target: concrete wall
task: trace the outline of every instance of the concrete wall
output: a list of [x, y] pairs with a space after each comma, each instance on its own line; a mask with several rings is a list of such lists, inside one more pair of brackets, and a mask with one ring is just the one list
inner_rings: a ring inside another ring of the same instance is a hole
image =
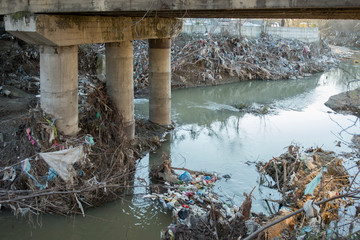
[[305, 42], [318, 42], [320, 39], [319, 31], [317, 27], [308, 28], [290, 27], [267, 27], [265, 30], [266, 33], [272, 36], [281, 38], [296, 39]]
[[242, 26], [241, 29], [241, 36], [249, 38], [259, 38], [261, 35], [263, 27], [261, 26]]
[[262, 31], [276, 38], [283, 38], [294, 39], [309, 43], [312, 42], [318, 42], [320, 39], [319, 31], [318, 28], [310, 28], [288, 27], [265, 27], [258, 25], [246, 26], [242, 25], [240, 29], [238, 22], [230, 22], [226, 25], [219, 23], [214, 25], [213, 22], [201, 24], [195, 24], [191, 25], [184, 23], [182, 33], [192, 34], [193, 33], [205, 33], [222, 34], [226, 33], [234, 37], [240, 37], [239, 31], [241, 30], [241, 36], [249, 38], [260, 38]]
[[228, 25], [215, 25], [215, 26], [211, 24], [200, 24], [196, 25], [183, 25], [182, 33], [192, 34], [193, 33], [203, 33], [222, 34], [228, 34], [232, 36], [238, 36], [239, 34], [239, 27], [236, 23], [236, 27], [233, 27], [229, 28]]

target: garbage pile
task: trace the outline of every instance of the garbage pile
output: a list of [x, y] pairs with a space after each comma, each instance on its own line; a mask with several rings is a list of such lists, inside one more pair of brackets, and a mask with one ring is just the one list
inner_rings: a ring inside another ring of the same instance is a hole
[[219, 178], [216, 173], [211, 174], [203, 172], [192, 171], [187, 169], [182, 169], [182, 175], [175, 174], [174, 170], [180, 170], [177, 168], [172, 168], [170, 160], [165, 160], [163, 164], [157, 169], [152, 171], [152, 177], [165, 182], [166, 191], [162, 193], [156, 192], [143, 197], [159, 201], [164, 208], [172, 212], [173, 222], [166, 231], [162, 233], [162, 239], [238, 239], [239, 236], [244, 236], [248, 233], [244, 222], [249, 219], [252, 202], [252, 192], [248, 195], [244, 193], [246, 199], [241, 207], [222, 202], [213, 191], [214, 184]]
[[16, 87], [30, 93], [37, 94], [39, 89], [39, 75], [40, 71], [39, 64], [39, 52], [38, 47], [34, 45], [30, 45], [22, 41], [17, 39], [9, 34], [5, 33], [0, 36], [0, 85], [7, 85]]
[[[321, 41], [316, 44], [308, 44], [297, 40], [283, 39], [275, 39], [270, 36], [264, 35], [260, 39], [233, 38], [222, 35], [212, 35], [194, 34], [190, 36], [185, 34], [182, 34], [172, 41], [172, 47], [171, 51], [172, 59], [171, 67], [172, 71], [172, 88], [181, 87], [208, 85], [214, 85], [231, 82], [249, 80], [262, 80], [295, 79], [307, 77], [314, 73], [321, 72], [339, 63], [340, 54], [335, 54], [325, 42]], [[149, 74], [148, 42], [143, 40], [136, 40], [133, 42], [134, 48], [134, 83], [135, 89], [140, 90], [146, 88], [149, 84], [148, 80]], [[104, 55], [104, 49], [101, 45], [97, 52]]]
[[[258, 163], [257, 167], [262, 175], [262, 184], [268, 187], [277, 189], [283, 196], [281, 200], [265, 199], [271, 215], [267, 216], [261, 213], [251, 212], [252, 202], [252, 193], [255, 188], [248, 194], [244, 193], [245, 199], [240, 207], [223, 202], [213, 190], [214, 185], [219, 178], [215, 172], [213, 174], [172, 167], [169, 157], [158, 167], [151, 171], [152, 181], [162, 181], [165, 187], [162, 191], [158, 188], [150, 194], [144, 196], [144, 198], [150, 198], [159, 202], [162, 207], [171, 211], [174, 220], [162, 234], [162, 239], [297, 239], [307, 239], [320, 236], [329, 239], [335, 239], [340, 236], [333, 222], [339, 221], [343, 213], [347, 211], [348, 207], [354, 205], [354, 200], [360, 197], [359, 183], [356, 179], [357, 173], [351, 182], [348, 172], [342, 164], [343, 160], [334, 153], [325, 151], [320, 148], [312, 148], [305, 151], [300, 151], [300, 147], [290, 145], [287, 152], [264, 163]], [[357, 215], [360, 210], [357, 210], [352, 218], [354, 223], [359, 220]], [[353, 236], [357, 236], [358, 232], [354, 232]], [[182, 171], [178, 175], [175, 171]], [[270, 203], [274, 203], [271, 208]]]
[[238, 112], [249, 113], [256, 115], [276, 114], [274, 113], [276, 113], [275, 107], [270, 104], [261, 104], [255, 103], [249, 104], [242, 103], [233, 105], [233, 106], [240, 111]]
[[[307, 44], [298, 40], [280, 39], [275, 39], [270, 36], [264, 35], [258, 39], [234, 38], [213, 35], [211, 36], [192, 36], [185, 40], [183, 46], [175, 43], [173, 52], [174, 60], [172, 67], [174, 72], [174, 76], [178, 76], [183, 80], [190, 77], [194, 74], [199, 83], [213, 84], [226, 77], [234, 77], [240, 80], [265, 80], [288, 79], [295, 79], [307, 76], [313, 73], [324, 71], [329, 65], [337, 63], [335, 56], [327, 45], [322, 41], [318, 44]], [[179, 42], [182, 36], [179, 36], [175, 42]], [[195, 70], [194, 66], [200, 69]]]
[[[40, 58], [39, 47], [36, 45], [29, 44], [21, 40], [16, 38], [10, 34], [6, 33], [0, 35], [0, 86], [5, 85], [12, 86], [32, 94], [38, 94], [40, 87], [40, 63], [39, 65]], [[96, 76], [96, 72], [97, 66], [96, 62], [99, 54], [99, 49], [101, 52], [101, 45], [97, 44], [91, 44], [87, 45], [79, 45], [79, 54], [78, 58], [79, 70], [80, 75], [90, 77]]]
[[[166, 129], [156, 129], [152, 131], [144, 130], [139, 130], [137, 139], [131, 142], [124, 139], [121, 122], [122, 117], [114, 108], [107, 95], [104, 84], [90, 85], [80, 82], [82, 86], [78, 90], [83, 92], [80, 102], [80, 124], [81, 130], [76, 137], [63, 136], [56, 127], [56, 119], [43, 113], [39, 106], [35, 106], [22, 118], [23, 122], [13, 133], [13, 140], [0, 145], [0, 207], [12, 210], [15, 215], [23, 215], [30, 213], [76, 214], [84, 214], [85, 208], [98, 206], [118, 198], [119, 194], [127, 190], [132, 191], [136, 159], [142, 157], [143, 152], [150, 148], [155, 149], [160, 145], [159, 137]], [[150, 129], [149, 124], [139, 120], [136, 127]]]
[[[314, 73], [321, 72], [338, 63], [337, 59], [338, 55], [333, 53], [328, 45], [323, 40], [316, 44], [308, 44], [297, 40], [281, 39], [275, 39], [270, 36], [264, 35], [260, 39], [233, 38], [221, 35], [191, 35], [181, 34], [174, 41], [172, 45], [172, 70], [173, 74], [172, 87], [180, 87], [206, 85], [215, 85], [229, 82], [249, 80], [262, 80], [295, 79], [306, 77]], [[134, 52], [141, 50], [141, 54], [142, 58], [134, 60], [137, 64], [141, 63], [141, 69], [147, 69], [148, 60], [147, 55], [146, 48], [143, 41], [139, 42], [134, 41]], [[135, 81], [135, 86], [139, 87], [148, 85], [144, 80], [147, 76], [142, 76], [140, 84]], [[137, 44], [141, 44], [140, 48]]]
[[[265, 230], [269, 240], [275, 237], [280, 237], [287, 239], [295, 235], [307, 238], [311, 236], [319, 236], [325, 233], [329, 239], [334, 232], [330, 230], [330, 224], [339, 218], [339, 210], [345, 208], [355, 203], [352, 197], [359, 195], [359, 191], [352, 187], [353, 182], [350, 182], [348, 173], [342, 164], [343, 160], [335, 155], [334, 153], [325, 151], [320, 148], [310, 149], [302, 153], [299, 147], [294, 146], [290, 146], [287, 152], [279, 156], [272, 159], [266, 163], [259, 163], [257, 166], [260, 172], [264, 175], [263, 182], [267, 183], [268, 187], [275, 188], [284, 196], [281, 200], [265, 200], [268, 201], [277, 202], [281, 208], [277, 216], [267, 222], [271, 222], [295, 212], [299, 213], [298, 214]], [[270, 175], [270, 179], [266, 178]]]
[[[294, 79], [306, 77], [314, 73], [323, 71], [338, 63], [338, 54], [333, 53], [327, 44], [323, 41], [317, 44], [308, 44], [297, 40], [281, 39], [275, 39], [270, 36], [264, 35], [260, 39], [233, 38], [222, 35], [207, 35], [197, 34], [190, 35], [182, 34], [173, 40], [171, 52], [172, 56], [172, 84], [173, 88], [180, 87], [209, 85], [248, 80], [261, 80]], [[15, 38], [9, 34], [4, 34], [0, 37], [0, 41], [10, 45], [0, 52], [0, 84], [14, 86], [37, 95], [39, 87], [39, 53], [38, 48]], [[104, 58], [105, 48], [104, 44], [91, 44], [79, 46], [79, 74], [94, 78], [98, 77], [101, 81], [105, 80]], [[143, 40], [134, 40], [134, 86], [136, 90], [147, 89], [149, 72], [148, 42]]]
[[322, 21], [322, 23], [319, 23], [319, 27], [321, 34], [326, 40], [330, 44], [340, 46], [353, 47], [358, 48], [360, 45], [359, 37], [360, 37], [358, 33], [360, 29], [359, 22], [354, 20], [344, 21], [338, 21], [335, 20], [331, 21]]

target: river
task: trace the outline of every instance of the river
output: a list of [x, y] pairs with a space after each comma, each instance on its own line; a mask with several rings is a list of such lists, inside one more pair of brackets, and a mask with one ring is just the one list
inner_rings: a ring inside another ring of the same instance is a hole
[[[147, 154], [138, 164], [135, 178], [139, 177], [148, 181], [149, 167], [160, 163], [163, 152], [171, 156], [173, 166], [218, 173], [220, 176], [227, 174], [231, 176], [230, 180], [222, 179], [216, 183], [215, 190], [223, 200], [240, 205], [244, 199], [243, 192], [249, 192], [256, 186], [252, 211], [267, 213], [268, 210], [261, 199], [266, 198], [276, 199], [279, 195], [274, 191], [260, 185], [260, 178], [255, 166], [255, 162], [268, 160], [283, 153], [290, 144], [298, 144], [304, 148], [317, 147], [338, 152], [347, 152], [351, 151], [344, 142], [340, 147], [336, 146], [338, 141], [350, 142], [352, 135], [345, 133], [339, 134], [343, 128], [353, 125], [355, 117], [336, 114], [324, 105], [330, 96], [347, 90], [347, 82], [360, 76], [360, 65], [350, 61], [342, 64], [340, 68], [334, 68], [325, 73], [317, 74], [301, 80], [261, 81], [244, 82], [219, 86], [174, 90], [172, 94], [172, 117], [177, 127], [166, 136], [167, 141], [155, 152]], [[159, 239], [161, 230], [165, 229], [171, 222], [171, 214], [161, 207], [159, 203], [141, 197], [147, 191], [142, 186], [134, 189], [134, 196], [125, 196], [120, 200], [86, 212], [86, 217], [78, 216], [66, 217], [45, 215], [32, 217], [33, 224], [28, 224], [28, 217], [16, 219], [9, 211], [0, 214], [0, 239], [89, 239]], [[270, 114], [262, 115], [241, 112], [233, 106], [239, 104], [267, 106], [273, 110]], [[148, 119], [148, 99], [136, 99], [135, 104], [136, 117]], [[352, 133], [358, 133], [360, 129], [356, 126], [348, 130]], [[351, 88], [359, 87], [360, 84], [354, 83]], [[135, 186], [141, 183], [135, 180]]]

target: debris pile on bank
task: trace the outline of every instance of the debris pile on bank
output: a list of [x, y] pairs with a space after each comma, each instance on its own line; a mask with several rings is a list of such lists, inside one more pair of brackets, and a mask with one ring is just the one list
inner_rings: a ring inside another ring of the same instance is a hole
[[[275, 39], [270, 36], [264, 35], [260, 39], [233, 38], [221, 35], [190, 35], [182, 34], [172, 41], [172, 61], [171, 66], [173, 74], [172, 81], [172, 87], [180, 87], [209, 85], [248, 80], [262, 80], [293, 79], [302, 78], [314, 73], [323, 71], [338, 63], [338, 55], [333, 53], [327, 44], [322, 41], [316, 44], [308, 44], [297, 40], [281, 39]], [[0, 85], [11, 85], [37, 94], [39, 86], [39, 53], [38, 48], [15, 38], [9, 34], [3, 34], [0, 40], [10, 45], [1, 52], [0, 59]], [[104, 44], [91, 44], [79, 46], [79, 71], [81, 75], [87, 75], [94, 78], [98, 77], [102, 82], [105, 78], [104, 60], [105, 48]], [[148, 41], [136, 40], [134, 44], [134, 85], [137, 90], [143, 90], [148, 87], [149, 66], [148, 49]]]
[[[330, 223], [338, 219], [340, 209], [348, 207], [354, 203], [353, 197], [358, 197], [360, 192], [350, 182], [348, 173], [342, 164], [343, 160], [335, 155], [334, 153], [325, 151], [320, 148], [310, 149], [302, 153], [299, 147], [290, 146], [287, 152], [279, 156], [272, 159], [266, 163], [259, 163], [258, 168], [261, 173], [264, 174], [263, 181], [267, 182], [268, 186], [272, 188], [277, 188], [283, 196], [282, 200], [275, 201], [283, 208], [279, 212], [279, 216], [276, 216], [267, 222], [272, 222], [293, 213], [299, 213], [269, 228], [264, 231], [269, 239], [280, 236], [286, 239], [296, 236], [301, 237], [319, 236], [323, 234], [330, 238], [334, 232], [330, 230]], [[271, 180], [268, 180], [267, 175], [271, 176]]]
[[40, 71], [39, 66], [39, 50], [37, 46], [28, 44], [16, 38], [9, 34], [2, 34], [0, 37], [0, 85], [7, 85], [16, 87], [30, 93], [37, 94], [39, 89], [39, 75]]
[[[131, 142], [127, 141], [122, 133], [121, 116], [108, 99], [104, 85], [92, 86], [83, 83], [79, 91], [83, 91], [80, 103], [80, 122], [81, 132], [75, 137], [69, 137], [61, 135], [56, 128], [56, 120], [44, 114], [38, 106], [30, 109], [29, 115], [23, 118], [23, 122], [13, 134], [14, 140], [0, 146], [0, 206], [12, 210], [15, 214], [38, 213], [43, 212], [61, 214], [84, 214], [84, 208], [94, 207], [119, 198], [119, 194], [127, 190], [131, 192], [136, 159], [141, 157], [144, 150], [158, 147], [160, 143], [158, 134], [162, 133], [167, 129], [163, 128], [150, 132], [139, 130], [139, 134], [146, 132], [146, 135], [139, 136]], [[149, 129], [148, 124], [138, 120], [137, 127]]]
[[[175, 44], [174, 49], [174, 60], [173, 64], [174, 76], [179, 75], [182, 79], [190, 77], [191, 74], [196, 74], [199, 83], [216, 84], [216, 80], [229, 76], [238, 78], [240, 80], [250, 80], [254, 79], [261, 80], [292, 79], [300, 78], [316, 72], [323, 71], [329, 67], [328, 65], [336, 63], [335, 57], [328, 46], [322, 41], [317, 44], [308, 44], [297, 40], [281, 39], [275, 39], [270, 36], [264, 35], [258, 39], [236, 38], [228, 38], [223, 36], [193, 37], [185, 41], [183, 46]], [[202, 70], [193, 70], [195, 65]], [[180, 41], [180, 36], [176, 41]]]
[[[218, 35], [191, 35], [181, 34], [173, 41], [172, 48], [172, 70], [173, 74], [172, 87], [181, 87], [205, 85], [215, 85], [232, 81], [257, 80], [295, 79], [309, 76], [314, 73], [321, 72], [338, 63], [337, 55], [333, 53], [328, 45], [322, 41], [316, 44], [308, 44], [297, 40], [281, 39], [275, 39], [270, 36], [264, 35], [258, 39], [234, 38]], [[148, 51], [147, 42], [143, 41], [134, 41], [134, 78], [136, 88], [143, 88], [148, 86]]]
[[[165, 182], [163, 192], [158, 188], [150, 194], [143, 196], [160, 202], [162, 206], [172, 212], [173, 221], [162, 235], [162, 239], [271, 239], [275, 238], [282, 239], [302, 239], [314, 236], [336, 237], [338, 233], [332, 224], [340, 219], [341, 213], [354, 204], [354, 199], [360, 198], [360, 191], [357, 186], [358, 182], [355, 178], [350, 182], [348, 173], [342, 164], [343, 160], [333, 153], [325, 151], [320, 148], [310, 149], [302, 152], [299, 147], [290, 146], [287, 152], [264, 163], [260, 163], [256, 166], [263, 175], [263, 181], [271, 188], [277, 188], [284, 197], [280, 200], [265, 199], [271, 212], [270, 202], [276, 203], [278, 209], [269, 216], [252, 212], [252, 191], [248, 194], [244, 193], [245, 199], [240, 207], [226, 203], [212, 190], [218, 178], [217, 173], [213, 174], [172, 167], [170, 159], [165, 160], [162, 165], [152, 171], [152, 180]], [[354, 212], [353, 221], [359, 221], [358, 214]], [[181, 171], [180, 175], [174, 171]]]
[[[165, 160], [163, 164], [157, 169], [152, 171], [152, 178], [158, 180], [165, 181], [165, 193], [156, 192], [144, 196], [144, 198], [151, 198], [154, 200], [158, 200], [165, 209], [169, 209], [172, 213], [173, 218], [173, 222], [162, 235], [162, 239], [236, 239], [240, 236], [246, 236], [246, 230], [245, 221], [249, 219], [252, 202], [252, 192], [248, 195], [244, 193], [246, 199], [240, 207], [222, 202], [212, 190], [218, 178], [216, 173], [211, 174], [209, 173], [193, 171], [185, 169], [173, 168], [169, 160]], [[183, 171], [181, 175], [175, 174], [174, 169]]]
[[[323, 71], [340, 62], [336, 59], [341, 55], [333, 53], [328, 45], [323, 40], [318, 43], [308, 44], [297, 40], [283, 39], [275, 39], [270, 36], [264, 35], [260, 39], [233, 38], [220, 35], [190, 35], [182, 34], [173, 40], [171, 49], [172, 59], [171, 67], [172, 71], [172, 87], [186, 87], [208, 85], [215, 85], [223, 83], [248, 80], [262, 80], [295, 79], [310, 76], [311, 74]], [[148, 78], [149, 74], [148, 41], [136, 40], [134, 43], [134, 85], [137, 90], [145, 89], [149, 86]], [[104, 55], [104, 49], [101, 45], [97, 52]]]

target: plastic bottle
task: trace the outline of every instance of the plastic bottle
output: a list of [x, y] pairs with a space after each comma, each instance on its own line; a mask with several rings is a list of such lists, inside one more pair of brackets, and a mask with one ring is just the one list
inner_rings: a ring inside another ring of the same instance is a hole
[[190, 210], [189, 211], [189, 206], [187, 205], [183, 205], [182, 208], [178, 213], [178, 217], [183, 220], [187, 218], [189, 214]]
[[159, 198], [159, 200], [163, 207], [166, 208], [168, 207], [164, 200], [161, 198]]

